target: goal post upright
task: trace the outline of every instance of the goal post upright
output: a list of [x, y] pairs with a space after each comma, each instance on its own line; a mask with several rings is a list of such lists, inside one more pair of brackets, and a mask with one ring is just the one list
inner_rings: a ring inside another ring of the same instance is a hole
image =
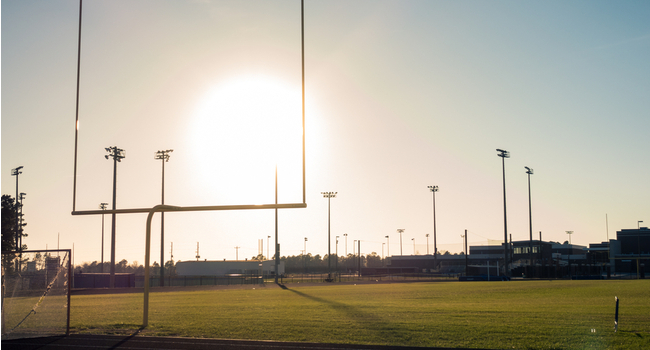
[[[223, 205], [201, 206], [188, 206], [184, 207], [160, 204], [150, 208], [140, 208], [120, 209], [114, 208], [110, 210], [77, 210], [76, 206], [77, 182], [77, 159], [79, 124], [79, 98], [81, 47], [82, 0], [79, 0], [79, 21], [77, 73], [77, 94], [76, 105], [75, 128], [73, 184], [73, 202], [71, 216], [90, 215], [148, 213], [146, 225], [144, 303], [143, 328], [148, 325], [149, 278], [150, 274], [149, 264], [150, 256], [151, 221], [155, 212], [187, 212], [206, 211], [276, 209], [276, 253], [278, 244], [277, 233], [277, 209], [306, 208], [306, 151], [305, 142], [306, 138], [305, 115], [305, 61], [304, 38], [304, 0], [300, 2], [301, 49], [302, 121], [302, 203], [277, 203], [277, 167], [276, 171], [276, 199], [274, 204], [248, 205]], [[68, 318], [68, 330], [69, 328], [69, 316]], [[161, 260], [161, 265], [165, 264]]]

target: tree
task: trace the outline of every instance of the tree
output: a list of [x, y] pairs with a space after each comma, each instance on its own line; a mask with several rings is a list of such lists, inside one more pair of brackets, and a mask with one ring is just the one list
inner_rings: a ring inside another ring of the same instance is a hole
[[[17, 250], [16, 241], [16, 224], [22, 214], [16, 215], [17, 209], [15, 199], [8, 195], [2, 195], [1, 200], [1, 224], [2, 246], [2, 251], [10, 251]], [[27, 237], [23, 230], [20, 230], [22, 237]], [[27, 247], [25, 244], [21, 247], [24, 251]], [[26, 226], [26, 223], [22, 223], [22, 227]]]
[[256, 261], [262, 261], [266, 260], [266, 259], [263, 254], [258, 254], [258, 255], [251, 258], [251, 260]]
[[172, 276], [172, 277], [176, 275], [176, 268], [175, 264], [173, 260], [167, 260], [169, 261], [165, 262], [165, 271], [168, 276]]

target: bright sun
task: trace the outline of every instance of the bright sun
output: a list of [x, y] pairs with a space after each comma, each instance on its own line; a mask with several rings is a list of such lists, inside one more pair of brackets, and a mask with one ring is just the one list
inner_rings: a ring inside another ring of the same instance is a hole
[[302, 188], [302, 110], [300, 90], [273, 78], [256, 76], [245, 76], [223, 82], [213, 87], [202, 97], [192, 118], [190, 137], [190, 149], [197, 168], [199, 187], [204, 199], [213, 203], [243, 204], [273, 203], [274, 198], [275, 167], [278, 167], [279, 184], [283, 184], [284, 193]]

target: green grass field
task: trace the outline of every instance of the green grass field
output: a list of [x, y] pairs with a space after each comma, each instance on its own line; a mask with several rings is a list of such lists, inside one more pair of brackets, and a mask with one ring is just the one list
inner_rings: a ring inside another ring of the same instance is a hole
[[[399, 346], [456, 347], [500, 349], [650, 349], [650, 280], [615, 281], [614, 280], [589, 281], [446, 282], [308, 286], [292, 285], [286, 290], [275, 287], [258, 287], [254, 289], [168, 292], [152, 293], [150, 299], [149, 325], [142, 333], [149, 335], [287, 341], [394, 345]], [[112, 295], [72, 295], [71, 330], [76, 333], [127, 333], [136, 331], [142, 323], [142, 294], [116, 294]], [[620, 298], [619, 331], [614, 333], [615, 295]]]

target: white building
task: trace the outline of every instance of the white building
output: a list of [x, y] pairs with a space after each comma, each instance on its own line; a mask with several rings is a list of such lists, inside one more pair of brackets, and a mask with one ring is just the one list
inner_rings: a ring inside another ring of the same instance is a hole
[[[224, 261], [180, 261], [176, 263], [176, 274], [180, 276], [222, 276], [242, 274], [253, 275], [275, 275], [275, 261], [271, 260], [261, 261], [250, 260], [240, 261]], [[278, 268], [278, 273], [283, 276], [285, 269], [284, 262], [280, 262]]]

